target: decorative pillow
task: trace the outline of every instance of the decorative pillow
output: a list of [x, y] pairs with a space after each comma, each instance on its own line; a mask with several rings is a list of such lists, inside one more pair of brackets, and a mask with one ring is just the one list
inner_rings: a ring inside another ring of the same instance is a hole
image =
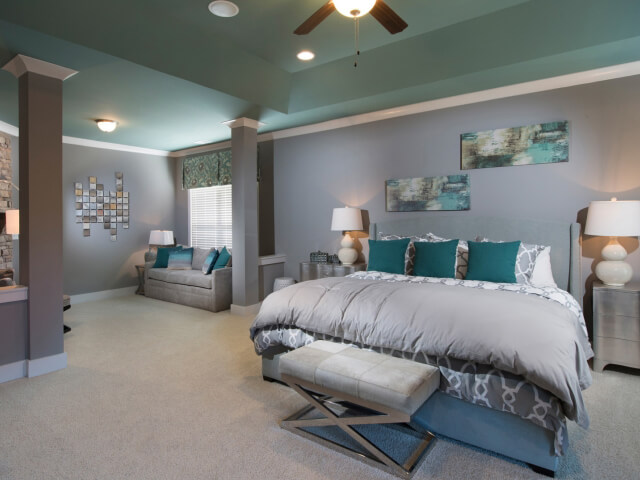
[[419, 276], [443, 278], [455, 278], [456, 274], [456, 261], [458, 245], [458, 239], [440, 242], [415, 242], [415, 252], [414, 275]]
[[220, 253], [214, 247], [209, 253], [202, 265], [202, 272], [206, 275], [210, 275], [214, 267], [216, 261]]
[[516, 283], [515, 267], [521, 242], [504, 242], [500, 243], [490, 242], [472, 242], [468, 242], [469, 254], [468, 270], [466, 277], [467, 280], [487, 281], [499, 283]]
[[204, 262], [212, 249], [210, 248], [203, 248], [195, 247], [193, 253], [192, 265], [191, 268], [195, 270], [202, 270]]
[[412, 236], [403, 236], [392, 234], [385, 234], [380, 231], [379, 235], [379, 240], [383, 240], [385, 241], [390, 240], [409, 239], [410, 241], [405, 254], [405, 268], [404, 275], [413, 275], [414, 264], [415, 254], [414, 242], [425, 242], [429, 241], [429, 234], [418, 235]]
[[189, 248], [185, 249], [181, 249], [170, 253], [169, 255], [167, 269], [174, 270], [191, 270], [192, 261], [193, 255], [193, 248]]
[[159, 247], [157, 250], [156, 262], [152, 268], [167, 268], [169, 256], [171, 252], [177, 251], [182, 249], [182, 245], [177, 247]]
[[[515, 267], [516, 281], [520, 284], [529, 284], [530, 280], [536, 261], [538, 255], [545, 247], [540, 245], [530, 244], [521, 242], [521, 245], [519, 250]], [[504, 243], [504, 241], [495, 241], [480, 236], [476, 238], [476, 242], [483, 242]]]
[[405, 257], [410, 240], [409, 238], [394, 240], [373, 240], [369, 239], [369, 260], [367, 270], [372, 271], [377, 271], [389, 273], [401, 274], [405, 274]]
[[529, 280], [530, 284], [539, 287], [545, 287], [549, 286], [554, 287], [558, 287], [553, 277], [550, 255], [551, 247], [549, 246], [545, 246], [542, 251], [538, 253], [533, 271]]
[[[469, 256], [468, 243], [466, 240], [458, 240], [458, 245], [456, 253], [456, 279], [465, 279], [468, 267], [468, 260]], [[426, 236], [429, 242], [447, 242], [451, 240], [449, 239], [438, 236], [432, 233], [428, 233]]]
[[226, 247], [224, 247], [223, 247], [215, 261], [214, 266], [212, 270], [216, 270], [218, 269], [225, 268], [229, 262], [231, 258], [231, 254], [229, 252]]

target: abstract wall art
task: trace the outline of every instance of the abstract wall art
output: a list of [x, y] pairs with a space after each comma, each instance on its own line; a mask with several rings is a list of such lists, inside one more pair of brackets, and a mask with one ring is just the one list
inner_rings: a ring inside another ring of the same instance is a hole
[[520, 127], [507, 128], [471, 133], [461, 134], [461, 170], [471, 169], [510, 166], [567, 162], [569, 146], [569, 130], [568, 121], [559, 121]]
[[125, 229], [129, 229], [130, 207], [130, 192], [124, 191], [123, 178], [122, 172], [115, 172], [115, 190], [106, 190], [103, 184], [98, 184], [96, 176], [90, 176], [88, 188], [83, 187], [82, 182], [75, 182], [74, 186], [75, 194], [75, 223], [83, 225], [83, 236], [90, 237], [92, 224], [101, 224], [103, 229], [108, 231], [111, 241], [117, 241], [118, 225]]
[[468, 173], [445, 176], [402, 179], [392, 179], [386, 181], [386, 210], [390, 212], [425, 211], [432, 210], [470, 210], [470, 182]]

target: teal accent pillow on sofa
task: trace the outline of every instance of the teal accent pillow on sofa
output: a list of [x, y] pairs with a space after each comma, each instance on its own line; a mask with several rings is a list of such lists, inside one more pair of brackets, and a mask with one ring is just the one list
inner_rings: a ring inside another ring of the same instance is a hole
[[208, 255], [203, 264], [202, 271], [205, 275], [210, 275], [214, 267], [216, 261], [219, 255], [219, 253], [214, 247]]
[[167, 269], [174, 270], [190, 270], [192, 267], [193, 254], [194, 248], [184, 248], [170, 253], [168, 260]]
[[469, 241], [469, 255], [468, 270], [465, 279], [470, 280], [487, 281], [501, 283], [516, 283], [515, 266], [521, 241], [499, 243], [487, 242], [475, 242]]
[[225, 246], [219, 254], [214, 264], [214, 266], [212, 270], [215, 270], [220, 269], [226, 267], [231, 257], [231, 255]]
[[369, 239], [369, 260], [367, 270], [398, 274], [405, 274], [405, 254], [410, 241], [409, 238], [396, 240], [373, 240]]
[[167, 268], [168, 264], [169, 256], [171, 252], [181, 250], [182, 246], [176, 247], [159, 247], [157, 251], [157, 255], [155, 264], [154, 264], [153, 268]]
[[445, 278], [455, 278], [456, 270], [456, 258], [458, 243], [458, 239], [440, 242], [414, 242], [415, 254], [413, 273], [417, 276]]

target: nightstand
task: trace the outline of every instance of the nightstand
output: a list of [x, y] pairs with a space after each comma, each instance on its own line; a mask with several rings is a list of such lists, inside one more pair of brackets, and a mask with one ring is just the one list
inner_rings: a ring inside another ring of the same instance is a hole
[[367, 267], [367, 263], [359, 263], [350, 265], [334, 264], [328, 264], [305, 262], [300, 262], [300, 281], [312, 280], [321, 278], [332, 277], [342, 277], [358, 271], [364, 271]]
[[640, 282], [630, 282], [622, 287], [608, 286], [596, 281], [593, 286], [593, 299], [594, 361], [594, 370], [600, 373], [607, 364], [616, 364], [640, 369]]
[[144, 295], [144, 282], [145, 264], [141, 264], [139, 265], [135, 265], [138, 275], [138, 281], [139, 283], [138, 288], [135, 293], [140, 295]]

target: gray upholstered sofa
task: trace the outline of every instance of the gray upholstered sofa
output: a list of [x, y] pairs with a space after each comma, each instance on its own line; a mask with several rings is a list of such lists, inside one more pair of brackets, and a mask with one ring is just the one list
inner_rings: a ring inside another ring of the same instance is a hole
[[232, 270], [230, 266], [215, 270], [209, 275], [202, 274], [202, 265], [206, 256], [203, 252], [208, 253], [208, 249], [195, 249], [192, 264], [192, 270], [172, 270], [165, 268], [153, 268], [156, 259], [145, 262], [144, 287], [145, 296], [157, 299], [208, 310], [215, 312], [230, 309], [232, 286]]

